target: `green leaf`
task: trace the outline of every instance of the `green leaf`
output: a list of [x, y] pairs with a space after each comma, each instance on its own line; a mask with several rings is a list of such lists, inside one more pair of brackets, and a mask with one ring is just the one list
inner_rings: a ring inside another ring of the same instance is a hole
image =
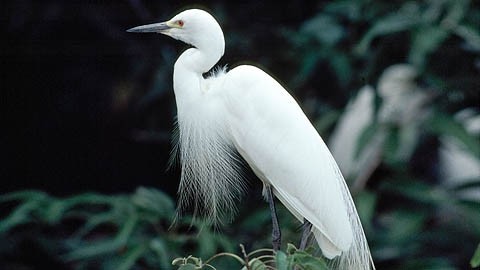
[[253, 258], [253, 259], [249, 261], [249, 269], [254, 270], [266, 270], [267, 268], [267, 266], [260, 260], [256, 258]]
[[438, 26], [434, 26], [428, 25], [429, 26], [417, 27], [413, 34], [410, 52], [408, 58], [409, 62], [420, 69], [422, 69], [427, 61], [426, 60], [429, 54], [435, 51], [445, 40], [449, 36], [449, 32], [443, 28]]
[[328, 270], [328, 269], [327, 265], [323, 259], [315, 257], [310, 254], [306, 253], [307, 252], [297, 250], [292, 256], [293, 256], [296, 263], [298, 265], [303, 269], [308, 270]]
[[372, 140], [376, 134], [377, 134], [380, 129], [380, 125], [376, 122], [372, 122], [370, 125], [366, 126], [359, 136], [358, 137], [356, 144], [356, 150], [354, 156], [357, 159], [360, 155]]
[[[391, 243], [397, 243], [397, 245], [403, 243], [414, 244], [416, 243], [411, 243], [413, 238], [415, 238], [422, 230], [426, 220], [426, 214], [404, 210], [397, 210], [397, 211], [390, 213], [384, 225], [388, 228], [387, 241]], [[404, 248], [407, 250], [408, 250], [405, 246]]]
[[55, 224], [59, 222], [63, 218], [66, 207], [65, 203], [61, 200], [56, 199], [52, 199], [52, 200], [46, 210], [45, 215], [44, 217], [47, 223], [51, 224]]
[[477, 248], [474, 253], [474, 254], [471, 259], [470, 262], [471, 267], [479, 267], [480, 265], [480, 243], [477, 247]]
[[[168, 256], [169, 256], [166, 245], [164, 240], [160, 238], [155, 238], [150, 241], [150, 245], [149, 246], [150, 248], [154, 253], [158, 259], [160, 263], [160, 267], [161, 269], [165, 269], [169, 268], [168, 261]], [[173, 260], [172, 264], [174, 264], [177, 260], [178, 262], [178, 257], [177, 259]]]
[[23, 191], [18, 191], [0, 195], [0, 202], [14, 201], [19, 200], [42, 200], [47, 199], [50, 197], [45, 193], [40, 191], [30, 190], [21, 190]]
[[322, 113], [320, 117], [315, 120], [314, 125], [319, 134], [325, 134], [327, 130], [335, 124], [338, 120], [341, 114], [339, 111], [335, 110], [329, 110], [328, 112]]
[[450, 25], [457, 25], [462, 19], [465, 15], [468, 10], [469, 2], [471, 1], [465, 0], [457, 0], [455, 1], [449, 1], [450, 5], [446, 7], [446, 11], [448, 12], [444, 18], [443, 17], [442, 23]]
[[473, 27], [465, 25], [459, 25], [453, 29], [453, 32], [457, 35], [463, 38], [467, 44], [468, 48], [478, 52], [480, 51], [480, 33], [479, 35], [478, 30]]
[[398, 161], [396, 157], [397, 157], [397, 152], [399, 148], [400, 145], [399, 130], [398, 128], [391, 128], [387, 130], [387, 134], [385, 142], [383, 146], [383, 150], [384, 158], [385, 161], [392, 165], [396, 163]]
[[241, 228], [248, 231], [254, 230], [260, 226], [267, 226], [271, 223], [270, 210], [266, 207], [260, 207], [257, 209], [252, 209], [248, 216], [245, 217], [242, 221], [240, 225]]
[[292, 88], [297, 88], [307, 80], [313, 73], [313, 72], [317, 70], [315, 69], [316, 65], [321, 58], [322, 57], [322, 53], [318, 50], [310, 50], [305, 53], [301, 60], [301, 66], [299, 71], [298, 71], [291, 84]]
[[178, 270], [195, 270], [197, 269], [195, 265], [191, 264], [185, 264], [180, 266], [179, 266]]
[[114, 223], [115, 218], [111, 211], [106, 211], [108, 212], [104, 212], [97, 214], [90, 215], [87, 219], [85, 224], [75, 233], [75, 237], [82, 238], [93, 230], [98, 226], [105, 223]]
[[128, 217], [128, 218], [121, 228], [119, 233], [115, 237], [115, 238], [93, 243], [84, 247], [80, 247], [72, 251], [64, 257], [68, 260], [77, 260], [104, 255], [107, 253], [112, 253], [120, 249], [125, 246], [130, 236], [133, 231], [138, 219], [135, 215]]
[[134, 205], [139, 207], [144, 210], [152, 212], [156, 214], [161, 217], [165, 217], [169, 218], [174, 216], [175, 208], [173, 200], [167, 195], [161, 191], [156, 189], [152, 188], [139, 187], [133, 195], [131, 199]]
[[419, 9], [416, 3], [409, 2], [404, 5], [400, 10], [389, 14], [377, 20], [371, 28], [367, 32], [362, 39], [359, 44], [355, 47], [354, 52], [359, 55], [364, 55], [367, 51], [370, 45], [374, 38], [378, 36], [394, 33], [411, 29], [417, 25], [421, 22], [421, 14], [419, 13]]
[[411, 270], [423, 269], [436, 270], [454, 270], [458, 268], [452, 266], [449, 261], [444, 258], [420, 258], [422, 259], [417, 259], [411, 260], [405, 263], [402, 269]]
[[297, 249], [293, 244], [289, 243], [287, 243], [287, 250], [286, 248], [287, 254], [289, 254], [290, 255], [295, 253], [297, 250]]
[[330, 2], [325, 6], [324, 11], [330, 13], [338, 14], [342, 16], [346, 17], [350, 20], [355, 21], [361, 19], [362, 13], [361, 1], [360, 1], [339, 0], [341, 1], [334, 1]]
[[288, 270], [287, 265], [288, 267], [287, 255], [282, 251], [277, 251], [275, 258], [277, 270]]
[[332, 46], [339, 42], [344, 36], [344, 31], [342, 26], [337, 22], [335, 17], [328, 15], [324, 14], [320, 14], [304, 23], [301, 30], [303, 32], [311, 35], [319, 42], [328, 46]]
[[82, 194], [71, 197], [64, 199], [65, 207], [67, 208], [71, 208], [79, 206], [84, 204], [89, 206], [89, 208], [93, 208], [91, 207], [95, 205], [104, 206], [109, 206], [113, 204], [118, 200], [122, 198], [121, 196], [109, 196], [100, 194], [92, 193], [85, 193], [83, 194]]
[[359, 216], [366, 231], [370, 230], [371, 222], [373, 219], [375, 212], [377, 200], [377, 196], [375, 193], [366, 191], [367, 190], [363, 190], [355, 196], [355, 202]]
[[439, 136], [448, 136], [453, 137], [457, 139], [464, 144], [466, 150], [471, 152], [475, 156], [480, 156], [480, 141], [474, 136], [468, 133], [461, 123], [457, 122], [453, 117], [440, 112], [435, 112], [426, 123], [426, 127], [433, 133]]
[[203, 257], [205, 258], [213, 255], [215, 252], [217, 248], [217, 244], [216, 237], [212, 232], [206, 229], [202, 229], [199, 233], [197, 237], [198, 243], [198, 248], [197, 252], [199, 256], [199, 257]]
[[438, 187], [434, 187], [423, 182], [417, 179], [410, 179], [404, 178], [402, 179], [394, 180], [381, 183], [380, 189], [401, 195], [419, 202], [434, 204], [439, 203], [443, 201], [448, 201], [452, 198], [444, 190]]
[[171, 264], [174, 265], [180, 265], [184, 264], [185, 260], [185, 258], [181, 257], [177, 258], [175, 258], [172, 262]]
[[338, 79], [339, 83], [342, 87], [346, 87], [349, 83], [351, 81], [353, 70], [352, 72], [352, 67], [349, 56], [343, 53], [342, 53], [334, 51], [327, 56], [329, 60], [330, 65], [333, 69], [335, 72], [336, 76]]
[[147, 245], [143, 244], [142, 245], [138, 245], [130, 249], [126, 254], [122, 255], [121, 261], [118, 264], [114, 269], [119, 270], [127, 270], [132, 269], [138, 259], [144, 254], [147, 249]]
[[31, 216], [31, 212], [39, 208], [39, 202], [36, 200], [32, 200], [24, 203], [19, 206], [7, 217], [0, 221], [0, 234], [8, 231], [12, 228], [32, 221], [33, 217]]

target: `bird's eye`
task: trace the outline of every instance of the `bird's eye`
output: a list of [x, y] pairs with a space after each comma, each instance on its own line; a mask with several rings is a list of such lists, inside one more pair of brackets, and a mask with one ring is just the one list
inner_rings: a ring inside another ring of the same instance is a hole
[[178, 26], [183, 27], [184, 25], [184, 21], [182, 20], [178, 20], [177, 23]]

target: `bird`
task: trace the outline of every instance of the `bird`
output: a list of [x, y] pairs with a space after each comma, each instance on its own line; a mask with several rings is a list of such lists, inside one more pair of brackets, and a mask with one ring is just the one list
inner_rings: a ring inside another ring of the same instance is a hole
[[225, 48], [224, 34], [217, 20], [208, 12], [202, 9], [186, 9], [167, 21], [133, 27], [127, 32], [148, 33], [160, 33], [190, 45], [175, 62], [173, 72], [173, 87], [177, 109], [177, 143], [175, 147], [178, 151], [181, 170], [178, 205], [179, 210], [190, 207], [207, 219], [221, 223], [224, 216], [234, 213], [240, 197], [245, 189], [242, 162], [246, 163], [263, 183], [263, 193], [272, 211], [272, 243], [275, 250], [280, 248], [281, 235], [275, 212], [274, 195], [304, 226], [306, 234], [313, 234], [323, 254], [336, 269], [375, 269], [366, 238], [351, 195], [336, 163], [324, 142], [299, 105], [283, 86], [261, 68], [251, 65], [239, 65], [228, 71], [224, 68], [217, 68], [215, 72], [211, 71], [224, 54]]

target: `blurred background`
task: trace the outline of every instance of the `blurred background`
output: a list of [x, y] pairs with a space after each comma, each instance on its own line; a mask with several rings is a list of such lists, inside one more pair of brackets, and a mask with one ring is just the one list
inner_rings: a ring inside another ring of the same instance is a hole
[[[167, 20], [183, 9], [197, 7], [209, 10], [219, 21], [225, 33], [227, 51], [219, 64], [232, 68], [241, 63], [252, 63], [261, 67], [281, 82], [297, 100], [331, 149], [352, 191], [378, 269], [469, 269], [469, 263], [480, 240], [480, 2], [464, 0], [384, 1], [370, 0], [308, 1], [203, 1], [198, 5], [176, 1], [123, 0], [105, 1], [16, 0], [2, 2], [0, 32], [1, 96], [0, 171], [0, 269], [172, 269], [171, 259], [192, 254], [205, 259], [221, 251], [238, 252], [241, 242], [249, 250], [270, 246], [270, 215], [260, 193], [261, 183], [250, 173], [249, 189], [232, 224], [212, 230], [187, 216], [179, 221], [179, 226], [168, 230], [173, 218], [179, 177], [179, 168], [167, 169], [171, 146], [170, 139], [176, 112], [172, 83], [173, 63], [186, 46], [164, 36], [131, 34], [124, 31], [134, 26]], [[300, 224], [282, 207], [279, 212], [285, 242], [299, 242]]]

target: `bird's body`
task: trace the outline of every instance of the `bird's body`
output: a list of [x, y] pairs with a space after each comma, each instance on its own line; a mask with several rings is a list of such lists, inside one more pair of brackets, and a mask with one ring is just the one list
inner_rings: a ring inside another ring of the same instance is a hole
[[196, 209], [203, 208], [208, 218], [215, 219], [235, 208], [236, 199], [241, 194], [243, 186], [238, 152], [264, 184], [271, 187], [275, 195], [300, 221], [307, 220], [313, 225], [312, 230], [324, 255], [329, 259], [339, 256], [338, 269], [370, 269], [371, 258], [363, 231], [351, 197], [340, 172], [326, 145], [294, 99], [277, 81], [257, 67], [246, 65], [239, 66], [228, 72], [220, 71], [205, 79], [203, 75], [217, 63], [224, 51], [224, 39], [220, 26], [209, 13], [199, 10], [186, 10], [165, 23], [143, 26], [130, 30], [138, 32], [154, 29], [159, 32], [181, 40], [194, 46], [183, 53], [175, 63], [174, 72], [174, 88], [177, 106], [179, 134], [178, 145], [182, 170], [182, 177], [179, 190], [181, 207], [192, 206]]
[[[259, 69], [251, 66], [240, 66], [226, 74], [224, 89], [227, 100], [241, 99], [228, 104], [226, 112], [230, 126], [233, 143], [238, 151], [257, 175], [264, 183], [273, 187], [273, 192], [292, 213], [301, 221], [305, 218], [314, 225], [314, 231], [324, 231], [322, 239], [318, 239], [324, 253], [328, 257], [339, 255], [342, 250], [347, 250], [351, 243], [353, 238], [347, 214], [347, 208], [343, 201], [340, 181], [336, 165], [324, 143], [294, 99], [271, 77]], [[236, 83], [241, 78], [248, 78], [245, 83], [240, 85]]]

